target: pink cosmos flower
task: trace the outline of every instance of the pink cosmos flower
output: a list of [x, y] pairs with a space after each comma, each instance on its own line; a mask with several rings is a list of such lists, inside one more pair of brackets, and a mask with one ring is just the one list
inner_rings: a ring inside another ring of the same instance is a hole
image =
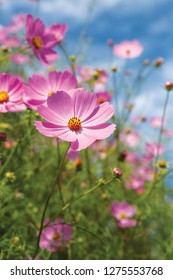
[[22, 81], [18, 78], [17, 78], [10, 74], [5, 73], [1, 73], [3, 74], [0, 74], [0, 112], [2, 113], [11, 112], [15, 112], [22, 111], [26, 109], [26, 107], [23, 103], [22, 99], [24, 90], [23, 89], [23, 85]]
[[26, 39], [29, 45], [32, 49], [35, 55], [41, 63], [46, 64], [48, 64], [54, 62], [58, 57], [57, 53], [51, 48], [56, 47], [57, 41], [53, 34], [47, 34], [45, 26], [41, 20], [39, 19], [34, 20], [32, 15], [28, 15], [26, 21]]
[[69, 225], [63, 223], [61, 219], [57, 219], [57, 220], [46, 227], [42, 232], [40, 242], [40, 246], [42, 249], [46, 249], [53, 252], [57, 251], [57, 250], [66, 245], [69, 240], [72, 239], [72, 233], [73, 227]]
[[144, 180], [135, 176], [136, 175], [132, 175], [130, 179], [126, 182], [126, 186], [128, 189], [132, 189], [136, 191], [136, 193], [140, 194], [144, 193], [145, 189], [144, 188]]
[[73, 90], [75, 89], [77, 85], [77, 81], [74, 75], [73, 75], [67, 71], [63, 72], [59, 72], [53, 71], [48, 73], [48, 78], [46, 78], [40, 74], [34, 74], [31, 78], [30, 77], [28, 82], [29, 83], [24, 86], [25, 89], [24, 100], [28, 107], [32, 109], [37, 110], [37, 106], [38, 106], [45, 103], [48, 97], [52, 94], [56, 94], [57, 91], [64, 91], [68, 93], [68, 94], [72, 94]]
[[11, 61], [15, 62], [14, 63], [22, 65], [23, 64], [27, 63], [29, 60], [28, 56], [21, 54], [16, 54], [12, 55], [9, 57]]
[[135, 40], [131, 41], [124, 41], [119, 44], [116, 44], [113, 48], [113, 54], [114, 54], [121, 58], [125, 59], [130, 58], [132, 59], [137, 57], [140, 56], [143, 51], [143, 47], [138, 40]]
[[27, 14], [23, 13], [19, 13], [19, 14], [14, 15], [12, 19], [12, 22], [7, 26], [9, 27], [7, 27], [10, 33], [16, 33], [20, 31], [21, 29], [25, 27]]
[[115, 129], [115, 124], [104, 123], [111, 118], [114, 113], [113, 106], [106, 102], [100, 105], [97, 104], [97, 100], [96, 96], [88, 91], [82, 90], [76, 90], [72, 96], [63, 91], [60, 91], [56, 94], [52, 94], [47, 100], [47, 106], [42, 105], [38, 106], [38, 111], [40, 114], [47, 122], [35, 121], [35, 125], [37, 130], [44, 135], [48, 137], [56, 137], [62, 140], [66, 141], [71, 142], [71, 148], [78, 151], [86, 148], [92, 144], [95, 140], [100, 139], [104, 139], [108, 137], [112, 134]]
[[115, 217], [118, 222], [118, 226], [122, 228], [131, 227], [137, 226], [136, 225], [136, 221], [130, 218], [133, 217], [136, 212], [136, 207], [130, 205], [125, 201], [124, 201], [120, 203], [116, 201], [114, 201], [110, 208], [111, 210], [112, 215]]
[[128, 147], [134, 147], [138, 144], [139, 140], [139, 134], [137, 132], [133, 131], [126, 132], [125, 130], [125, 132], [123, 131], [120, 135], [120, 140], [124, 142]]
[[65, 24], [55, 24], [57, 25], [52, 25], [52, 26], [47, 28], [46, 30], [49, 34], [53, 34], [54, 35], [57, 42], [57, 44], [58, 44], [63, 41], [65, 34], [67, 31], [67, 25]]
[[154, 157], [158, 155], [164, 154], [163, 153], [164, 151], [164, 147], [161, 143], [160, 145], [157, 143], [146, 143], [146, 149], [149, 154]]
[[105, 92], [98, 92], [96, 93], [98, 105], [99, 104], [106, 102], [110, 102], [112, 98], [110, 93], [107, 91], [103, 91]]

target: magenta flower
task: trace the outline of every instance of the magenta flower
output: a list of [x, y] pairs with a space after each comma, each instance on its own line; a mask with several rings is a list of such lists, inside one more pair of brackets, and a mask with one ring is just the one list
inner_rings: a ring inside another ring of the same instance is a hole
[[24, 105], [22, 100], [23, 96], [23, 84], [20, 79], [15, 77], [10, 74], [5, 73], [1, 73], [3, 74], [0, 74], [0, 112], [2, 113], [11, 112], [15, 112], [22, 111], [26, 109], [26, 106]]
[[26, 102], [27, 106], [35, 110], [37, 110], [37, 106], [38, 106], [45, 103], [47, 99], [51, 94], [55, 94], [58, 91], [64, 91], [68, 93], [69, 94], [71, 94], [74, 89], [75, 89], [77, 85], [77, 81], [75, 77], [70, 73], [66, 71], [64, 72], [60, 72], [52, 71], [54, 72], [49, 72], [48, 79], [43, 76], [39, 74], [35, 74], [30, 78], [29, 79], [28, 83], [25, 87], [24, 101]]
[[54, 35], [58, 45], [60, 43], [63, 41], [65, 34], [67, 31], [67, 25], [65, 24], [55, 24], [57, 25], [52, 25], [52, 26], [47, 28], [46, 30], [49, 34], [53, 34]]
[[130, 205], [125, 201], [124, 201], [120, 203], [116, 201], [114, 201], [110, 208], [112, 214], [116, 219], [118, 222], [118, 226], [122, 228], [131, 227], [137, 226], [136, 225], [136, 221], [130, 218], [133, 217], [136, 212], [136, 208]]
[[46, 249], [53, 252], [57, 251], [57, 250], [66, 245], [69, 240], [72, 239], [72, 235], [73, 227], [69, 225], [63, 223], [61, 219], [57, 219], [56, 221], [47, 226], [46, 227], [42, 232], [40, 240], [40, 246], [42, 249]]
[[66, 141], [71, 142], [71, 148], [78, 151], [86, 148], [92, 144], [95, 140], [100, 139], [104, 139], [108, 137], [112, 134], [115, 129], [115, 124], [104, 123], [111, 118], [114, 113], [113, 106], [106, 102], [100, 105], [97, 104], [97, 100], [96, 96], [88, 91], [80, 90], [76, 90], [72, 96], [63, 91], [61, 91], [56, 94], [52, 94], [47, 100], [47, 106], [42, 105], [38, 107], [38, 111], [43, 118], [49, 122], [35, 121], [35, 125], [37, 130], [42, 134], [48, 137], [56, 137], [62, 140]]
[[119, 57], [124, 59], [131, 58], [131, 59], [140, 56], [143, 51], [143, 47], [138, 40], [134, 40], [132, 41], [124, 41], [119, 44], [116, 44], [113, 48], [113, 54], [114, 54]]
[[32, 15], [28, 15], [27, 17], [26, 24], [26, 39], [29, 45], [32, 49], [35, 55], [41, 63], [46, 64], [48, 64], [54, 62], [58, 57], [57, 53], [51, 48], [56, 47], [57, 41], [53, 34], [47, 34], [45, 26], [41, 20], [39, 19], [34, 20]]
[[96, 93], [98, 105], [99, 104], [106, 102], [110, 102], [112, 98], [110, 93], [107, 91], [103, 91], [105, 92], [98, 92]]

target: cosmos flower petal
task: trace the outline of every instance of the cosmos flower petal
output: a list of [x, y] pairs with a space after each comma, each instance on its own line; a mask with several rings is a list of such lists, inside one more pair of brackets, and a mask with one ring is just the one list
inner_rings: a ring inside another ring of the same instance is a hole
[[58, 114], [54, 111], [50, 109], [50, 108], [43, 105], [39, 105], [41, 106], [38, 106], [38, 111], [41, 116], [46, 120], [51, 123], [55, 124], [59, 126], [67, 126], [67, 121], [66, 121], [62, 118], [60, 114]]
[[97, 99], [95, 95], [92, 93], [88, 91], [80, 90], [75, 90], [77, 91], [73, 94], [74, 106], [75, 116], [79, 116], [77, 117], [81, 119], [81, 121], [85, 119], [89, 116], [90, 116], [92, 112], [93, 112], [95, 108], [97, 103]]
[[114, 109], [112, 105], [111, 105], [107, 102], [105, 102], [102, 104], [93, 111], [92, 115], [91, 115], [83, 121], [83, 125], [84, 127], [88, 127], [98, 125], [104, 123], [112, 117], [114, 113]]
[[113, 133], [116, 128], [116, 125], [114, 124], [104, 123], [106, 124], [103, 124], [91, 127], [89, 129], [87, 128], [83, 128], [83, 129], [86, 133], [91, 135], [92, 136], [96, 137], [97, 141], [98, 140], [104, 139], [108, 137]]
[[74, 142], [72, 142], [71, 147], [74, 150], [79, 151], [86, 148], [92, 144], [94, 141], [95, 143], [96, 137], [94, 136], [89, 135], [84, 132], [80, 133], [77, 136], [77, 140]]
[[74, 117], [74, 112], [72, 99], [71, 98], [67, 93], [63, 91], [60, 91], [55, 94], [52, 94], [49, 98], [48, 96], [47, 103], [48, 107], [52, 110], [56, 112], [68, 123], [69, 119], [73, 117]]
[[35, 125], [36, 129], [44, 135], [48, 137], [56, 137], [61, 139], [62, 140], [69, 141], [69, 142], [77, 140], [76, 139], [76, 135], [70, 130], [60, 126], [45, 122], [37, 121], [35, 121]]

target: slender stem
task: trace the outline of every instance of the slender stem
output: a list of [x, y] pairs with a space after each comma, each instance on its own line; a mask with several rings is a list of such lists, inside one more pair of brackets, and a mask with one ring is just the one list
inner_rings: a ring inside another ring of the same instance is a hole
[[[49, 203], [51, 197], [54, 191], [60, 176], [64, 163], [66, 156], [67, 153], [70, 146], [69, 144], [66, 150], [59, 166], [56, 178], [53, 184], [50, 192], [47, 198], [44, 209], [42, 214], [41, 223], [38, 236], [37, 241], [36, 248], [35, 252], [33, 256], [33, 258], [34, 260], [37, 254], [39, 249], [39, 245], [42, 232], [44, 224], [45, 217], [46, 213]], [[61, 197], [62, 195], [61, 189], [58, 190], [61, 192]]]
[[[164, 104], [162, 117], [160, 130], [159, 135], [158, 142], [158, 146], [157, 153], [155, 158], [154, 165], [154, 167], [157, 161], [158, 161], [159, 153], [159, 147], [161, 143], [163, 131], [164, 126], [164, 122], [166, 113], [167, 106], [169, 98], [169, 91], [168, 89], [166, 96], [165, 102]], [[155, 171], [156, 173], [156, 169], [155, 167]]]
[[73, 204], [73, 203], [77, 201], [83, 197], [89, 194], [94, 191], [100, 187], [104, 185], [106, 185], [112, 181], [114, 179], [112, 178], [110, 179], [107, 181], [106, 181], [103, 179], [99, 180], [99, 182], [92, 188], [84, 192], [75, 198], [71, 201], [69, 202], [65, 205], [64, 206], [58, 214], [58, 215], [60, 214]]
[[90, 166], [89, 153], [88, 149], [85, 149], [85, 154], [86, 166], [89, 182], [91, 185], [92, 183], [91, 169]]

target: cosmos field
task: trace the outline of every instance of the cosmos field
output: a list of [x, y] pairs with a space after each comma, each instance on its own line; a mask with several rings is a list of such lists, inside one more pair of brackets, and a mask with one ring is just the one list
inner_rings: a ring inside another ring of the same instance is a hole
[[0, 193], [0, 260], [24, 260], [28, 259], [57, 260], [123, 260], [130, 259], [134, 260], [173, 259], [173, 190], [171, 186], [172, 164], [167, 157], [173, 134], [173, 123], [167, 121], [166, 115], [173, 89], [173, 81], [166, 80], [162, 88], [163, 105], [159, 116], [154, 114], [147, 116], [145, 112], [145, 105], [139, 114], [134, 115], [136, 100], [143, 86], [164, 67], [164, 57], [157, 57], [153, 60], [147, 58], [139, 62], [138, 68], [130, 68], [130, 62], [140, 57], [144, 50], [142, 43], [136, 38], [115, 43], [113, 39], [108, 38], [104, 48], [113, 57], [117, 57], [123, 61], [123, 68], [111, 64], [109, 68], [91, 67], [80, 62], [80, 56], [69, 54], [66, 48], [66, 36], [69, 25], [57, 22], [49, 27], [40, 18], [32, 15], [19, 13], [12, 17], [11, 22], [6, 26], [0, 26]]

